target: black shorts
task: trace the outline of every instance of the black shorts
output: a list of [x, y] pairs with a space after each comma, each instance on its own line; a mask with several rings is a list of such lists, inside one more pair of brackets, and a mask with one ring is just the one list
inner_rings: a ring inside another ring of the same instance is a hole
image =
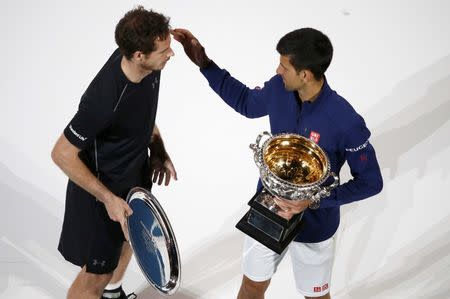
[[[110, 219], [103, 203], [98, 201], [94, 197], [71, 181], [69, 181], [67, 189], [64, 220], [61, 234], [58, 249], [65, 259], [70, 262], [81, 267], [86, 266], [86, 271], [90, 273], [100, 274], [111, 273], [117, 267], [123, 243], [125, 239], [120, 224]], [[125, 199], [127, 193], [118, 195]]]

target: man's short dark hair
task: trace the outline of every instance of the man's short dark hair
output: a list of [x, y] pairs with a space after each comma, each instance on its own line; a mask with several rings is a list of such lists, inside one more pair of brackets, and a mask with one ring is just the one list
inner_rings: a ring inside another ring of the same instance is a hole
[[297, 72], [306, 69], [312, 72], [316, 80], [320, 80], [329, 66], [331, 62], [333, 54], [333, 48], [331, 42], [327, 36], [320, 31], [312, 28], [301, 28], [288, 33], [280, 39], [276, 48], [280, 55], [288, 56], [292, 65], [293, 65]]
[[170, 33], [169, 18], [159, 13], [157, 13], [151, 10], [147, 10], [141, 6], [138, 7], [126, 13], [116, 26], [115, 33], [115, 40], [121, 52], [127, 59], [131, 59], [134, 52], [139, 51], [143, 52], [145, 54], [152, 52], [155, 48], [155, 40], [159, 39], [164, 40]]

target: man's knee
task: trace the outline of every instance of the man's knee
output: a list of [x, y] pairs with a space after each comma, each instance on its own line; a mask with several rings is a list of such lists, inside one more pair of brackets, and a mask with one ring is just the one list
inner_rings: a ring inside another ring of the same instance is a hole
[[242, 298], [258, 298], [264, 295], [264, 294], [268, 287], [270, 283], [270, 279], [265, 281], [259, 282], [254, 281], [250, 279], [244, 275], [243, 278], [241, 288], [241, 293], [246, 296]]

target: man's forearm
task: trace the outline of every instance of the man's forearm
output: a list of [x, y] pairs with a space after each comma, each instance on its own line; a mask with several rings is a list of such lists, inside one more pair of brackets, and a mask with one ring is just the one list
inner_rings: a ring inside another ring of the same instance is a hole
[[165, 149], [164, 143], [160, 134], [158, 127], [155, 124], [149, 146], [151, 153], [151, 155], [154, 155], [160, 157], [162, 161], [164, 161], [169, 158], [169, 157]]

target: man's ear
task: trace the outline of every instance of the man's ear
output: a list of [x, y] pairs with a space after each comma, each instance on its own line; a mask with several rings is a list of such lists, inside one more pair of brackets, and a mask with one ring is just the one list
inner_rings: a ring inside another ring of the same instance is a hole
[[299, 79], [303, 81], [307, 81], [308, 80], [308, 76], [305, 69], [301, 69], [303, 70], [297, 71], [297, 72]]
[[133, 59], [136, 61], [140, 61], [144, 58], [144, 54], [141, 51], [137, 51], [133, 53], [132, 58]]
[[303, 69], [304, 75], [304, 80], [308, 82], [315, 80], [314, 74], [309, 70], [305, 69], [304, 71]]

